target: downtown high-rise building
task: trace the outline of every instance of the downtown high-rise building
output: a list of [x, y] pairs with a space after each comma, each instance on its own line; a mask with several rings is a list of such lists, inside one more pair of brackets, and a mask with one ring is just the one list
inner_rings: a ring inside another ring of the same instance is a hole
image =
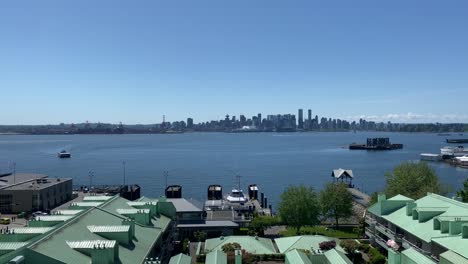
[[312, 118], [312, 110], [310, 109], [308, 109], [308, 118], [309, 124], [311, 122]]
[[299, 109], [298, 112], [298, 127], [299, 129], [303, 129], [304, 127], [303, 113], [303, 109]]

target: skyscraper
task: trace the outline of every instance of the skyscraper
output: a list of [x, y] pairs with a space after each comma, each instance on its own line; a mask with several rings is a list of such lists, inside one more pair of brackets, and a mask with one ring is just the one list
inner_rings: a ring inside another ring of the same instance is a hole
[[187, 128], [193, 128], [193, 119], [191, 118], [187, 118]]
[[303, 129], [304, 128], [303, 117], [303, 109], [299, 109], [298, 112], [298, 127], [299, 129]]
[[312, 119], [312, 110], [310, 109], [308, 109], [308, 119], [310, 123]]

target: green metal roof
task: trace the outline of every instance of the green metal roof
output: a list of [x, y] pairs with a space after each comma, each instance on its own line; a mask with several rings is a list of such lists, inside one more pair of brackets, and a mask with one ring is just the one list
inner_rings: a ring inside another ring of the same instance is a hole
[[402, 257], [401, 263], [408, 263], [408, 261], [404, 259], [406, 258], [410, 260], [414, 262], [412, 263], [423, 264], [433, 264], [437, 263], [428, 258], [424, 255], [420, 253], [414, 249], [412, 248], [410, 248], [403, 251], [402, 252]]
[[[442, 233], [438, 230], [433, 230], [433, 220], [419, 222], [417, 219], [413, 220], [412, 215], [408, 216], [406, 213], [406, 206], [401, 208], [390, 214], [381, 216], [383, 218], [403, 229], [421, 239], [429, 243], [432, 238], [439, 237], [449, 236], [449, 233]], [[447, 209], [444, 212], [436, 217], [449, 217], [468, 216], [468, 204], [467, 204], [435, 194], [429, 193], [428, 195], [415, 201], [417, 207], [414, 207], [420, 211], [424, 211], [424, 208], [435, 208], [443, 207]]]
[[259, 237], [247, 236], [228, 236], [226, 237], [222, 237], [205, 240], [205, 251], [207, 252], [217, 250], [222, 250], [222, 246], [229, 243], [236, 243], [240, 244], [241, 248], [250, 253], [255, 254], [275, 254], [277, 253], [273, 244], [272, 240], [264, 238]]
[[[127, 218], [115, 213], [115, 209], [121, 206], [128, 207], [126, 199], [119, 197], [114, 197], [99, 207], [92, 208], [84, 213], [77, 216], [60, 227], [59, 227], [35, 243], [27, 248], [41, 254], [65, 263], [90, 263], [90, 257], [73, 249], [68, 246], [67, 241], [79, 242], [82, 241], [107, 240], [97, 234], [93, 233], [88, 230], [88, 226], [92, 225], [101, 226], [105, 226], [109, 225], [114, 226], [122, 225], [122, 221]], [[161, 217], [150, 221], [153, 226], [142, 226], [135, 223], [135, 240], [133, 240], [134, 247], [127, 247], [119, 245], [119, 258], [121, 263], [142, 263], [161, 234], [167, 227], [172, 220], [162, 215]], [[107, 210], [109, 208], [114, 210]]]
[[285, 258], [286, 264], [312, 264], [311, 260], [310, 260], [305, 252], [295, 249], [290, 251], [285, 254]]
[[348, 259], [344, 253], [335, 249], [333, 249], [326, 251], [324, 254], [328, 261], [333, 264], [352, 264], [352, 262]]
[[219, 250], [215, 250], [206, 255], [205, 264], [227, 264], [227, 256], [224, 252]]
[[169, 264], [191, 264], [191, 257], [188, 256], [183, 254], [179, 254], [177, 255], [172, 257], [170, 260]]
[[390, 200], [400, 200], [413, 201], [413, 199], [405, 196], [403, 195], [397, 194], [399, 195], [393, 196], [394, 197], [387, 199]]
[[[440, 254], [441, 263], [443, 262], [443, 258], [444, 259], [450, 263], [453, 264], [468, 264], [468, 259], [450, 250]], [[445, 263], [447, 263], [446, 261]]]
[[468, 240], [467, 238], [463, 239], [460, 235], [455, 236], [449, 236], [437, 238], [431, 240], [442, 246], [457, 253], [467, 259], [468, 259]]
[[73, 215], [80, 214], [78, 213], [85, 211], [83, 210], [57, 210], [56, 212], [55, 210], [55, 214], [60, 215]]
[[336, 249], [344, 253], [344, 250], [338, 245], [339, 243], [337, 239], [332, 238], [324, 236], [316, 235], [305, 235], [303, 236], [297, 236], [278, 238], [274, 240], [278, 248], [280, 253], [285, 253], [292, 250], [297, 249], [302, 249], [312, 251], [311, 249], [315, 250], [319, 249], [319, 245], [321, 242], [333, 240], [337, 241]]

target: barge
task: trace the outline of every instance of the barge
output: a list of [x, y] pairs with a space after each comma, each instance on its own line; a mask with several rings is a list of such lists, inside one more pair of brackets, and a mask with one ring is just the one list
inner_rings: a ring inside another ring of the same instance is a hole
[[460, 139], [446, 139], [446, 142], [449, 143], [468, 143], [468, 138], [464, 138]]
[[349, 145], [349, 149], [352, 150], [388, 150], [401, 149], [403, 148], [403, 144], [391, 144], [389, 138], [367, 138], [367, 143], [365, 144], [361, 144], [353, 143]]

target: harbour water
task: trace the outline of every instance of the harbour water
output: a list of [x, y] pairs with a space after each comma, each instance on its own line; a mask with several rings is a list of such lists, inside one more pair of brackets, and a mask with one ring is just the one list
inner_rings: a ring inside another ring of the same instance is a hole
[[[445, 137], [434, 134], [361, 132], [362, 133], [343, 132], [329, 133], [203, 133], [135, 135], [8, 135], [0, 136], [0, 171], [5, 171], [16, 162], [16, 172], [34, 172], [47, 174], [53, 177], [71, 177], [77, 185], [89, 185], [89, 171], [93, 171], [93, 184], [119, 184], [123, 182], [123, 161], [125, 161], [127, 183], [136, 183], [142, 186], [143, 195], [155, 197], [163, 194], [165, 183], [164, 170], [168, 171], [168, 184], [179, 184], [183, 186], [183, 197], [205, 200], [207, 186], [211, 184], [221, 184], [225, 194], [236, 184], [235, 175], [241, 175], [242, 188], [246, 191], [247, 184], [256, 183], [275, 207], [284, 188], [291, 184], [306, 184], [318, 189], [331, 180], [331, 171], [335, 168], [353, 169], [355, 177], [355, 186], [369, 193], [383, 189], [385, 181], [384, 174], [400, 163], [407, 160], [418, 161], [420, 153], [439, 153], [441, 147], [446, 146]], [[444, 163], [430, 163], [439, 175], [441, 182], [457, 190], [468, 176], [468, 169], [457, 168]], [[403, 149], [388, 151], [347, 150], [348, 143], [364, 143], [367, 137], [390, 137], [391, 142], [405, 144]], [[56, 153], [64, 149], [72, 153], [72, 159], [59, 159]]]

